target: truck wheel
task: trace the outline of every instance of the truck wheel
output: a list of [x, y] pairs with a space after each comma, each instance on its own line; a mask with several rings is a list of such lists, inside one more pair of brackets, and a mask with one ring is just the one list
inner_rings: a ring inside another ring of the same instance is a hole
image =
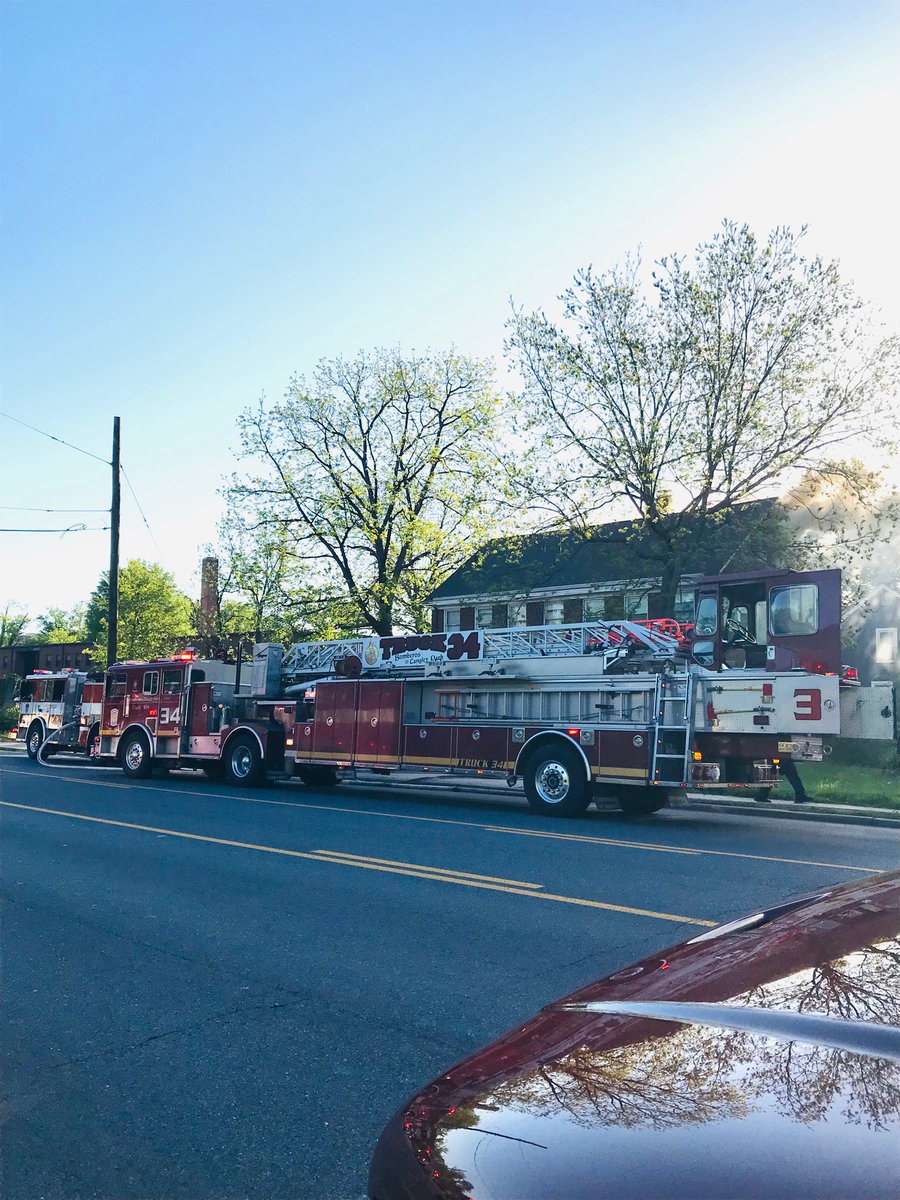
[[33, 761], [37, 760], [37, 756], [44, 739], [44, 735], [43, 728], [39, 722], [33, 722], [29, 728], [26, 743], [26, 749], [28, 757]]
[[304, 785], [326, 788], [336, 787], [340, 781], [336, 769], [327, 767], [300, 767], [297, 771], [298, 776]]
[[523, 775], [524, 788], [528, 803], [532, 810], [542, 815], [557, 816], [579, 816], [585, 811], [592, 797], [583, 762], [573, 749], [561, 744], [557, 746], [546, 746], [535, 751], [525, 764]]
[[120, 752], [120, 761], [124, 774], [131, 779], [145, 779], [151, 775], [153, 764], [148, 744], [145, 736], [141, 732], [135, 731], [126, 735], [123, 741]]
[[263, 765], [258, 743], [249, 735], [242, 734], [235, 737], [227, 746], [224, 761], [225, 775], [229, 783], [242, 787], [251, 787], [260, 783], [263, 775]]
[[623, 813], [627, 816], [642, 816], [654, 813], [665, 807], [668, 802], [668, 792], [664, 789], [654, 787], [636, 788], [619, 788], [616, 797]]

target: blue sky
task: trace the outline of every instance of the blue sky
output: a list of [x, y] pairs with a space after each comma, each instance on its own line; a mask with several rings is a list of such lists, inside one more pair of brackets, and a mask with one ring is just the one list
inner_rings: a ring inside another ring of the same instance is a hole
[[[236, 414], [263, 394], [279, 397], [294, 372], [309, 372], [318, 358], [386, 344], [500, 356], [509, 296], [529, 306], [550, 305], [580, 265], [609, 266], [640, 244], [647, 259], [711, 236], [723, 216], [749, 221], [761, 234], [775, 223], [810, 224], [809, 248], [840, 259], [846, 274], [899, 328], [896, 149], [900, 5], [891, 2], [595, 3], [395, 3], [157, 0], [4, 0], [0, 3], [1, 161], [0, 409], [106, 457], [114, 413], [123, 417], [123, 463], [150, 524], [151, 539], [126, 488], [121, 555], [161, 561], [193, 595], [199, 547], [214, 538], [221, 477], [232, 469]], [[0, 417], [0, 527], [56, 527], [59, 515], [12, 511], [14, 507], [101, 507], [109, 502], [109, 469]], [[86, 599], [109, 559], [105, 532], [0, 535], [0, 597], [37, 612]], [[104, 524], [103, 514], [68, 514], [60, 523]]]

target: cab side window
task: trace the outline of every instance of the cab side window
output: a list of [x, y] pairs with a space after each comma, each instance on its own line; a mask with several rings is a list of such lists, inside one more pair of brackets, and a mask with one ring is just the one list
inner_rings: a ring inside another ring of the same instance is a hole
[[181, 671], [176, 669], [172, 669], [163, 671], [163, 695], [179, 695], [181, 691]]
[[819, 629], [818, 586], [810, 584], [806, 585], [778, 587], [772, 589], [769, 597], [769, 633], [774, 636], [803, 636], [815, 634]]
[[108, 677], [106, 694], [109, 699], [123, 697], [126, 693], [126, 676], [123, 674], [118, 674]]
[[143, 673], [142, 690], [142, 694], [146, 696], [154, 696], [158, 694], [159, 688], [159, 671], [148, 671]]

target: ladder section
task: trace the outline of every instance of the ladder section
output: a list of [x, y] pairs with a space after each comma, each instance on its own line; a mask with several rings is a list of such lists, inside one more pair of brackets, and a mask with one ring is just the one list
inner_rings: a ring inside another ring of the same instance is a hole
[[[650, 625], [635, 621], [621, 621], [462, 631], [383, 638], [365, 637], [294, 644], [286, 653], [281, 668], [284, 676], [331, 673], [339, 660], [356, 657], [362, 673], [381, 671], [423, 675], [441, 661], [451, 662], [461, 658], [454, 650], [457, 642], [466, 642], [467, 658], [487, 662], [517, 658], [562, 658], [606, 653], [614, 657], [629, 651], [641, 651], [645, 656], [666, 658], [680, 654], [679, 638]], [[477, 654], [468, 653], [472, 638], [477, 646]]]
[[657, 654], [670, 655], [680, 652], [677, 638], [635, 621], [622, 620], [613, 622], [596, 622], [567, 625], [552, 625], [482, 630], [485, 659], [574, 656], [609, 651], [624, 651], [630, 646], [637, 646]]
[[657, 722], [652, 771], [653, 782], [684, 784], [688, 778], [692, 739], [692, 723], [694, 675], [690, 672], [683, 674], [659, 674], [657, 681]]

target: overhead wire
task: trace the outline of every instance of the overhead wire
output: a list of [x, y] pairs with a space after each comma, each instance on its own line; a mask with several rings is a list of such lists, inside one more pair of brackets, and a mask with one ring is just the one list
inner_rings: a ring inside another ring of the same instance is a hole
[[109, 461], [95, 454], [25, 422], [5, 412], [0, 411], [0, 416], [5, 418], [45, 437], [91, 458], [101, 462], [107, 465], [111, 465]]
[[[72, 449], [106, 465], [111, 465], [110, 461], [34, 426], [1, 410], [1, 416], [57, 443]], [[120, 469], [143, 522], [152, 541], [161, 556], [162, 551], [157, 541], [125, 468], [120, 465]], [[92, 513], [110, 511], [107, 509], [79, 508], [66, 509], [62, 508], [36, 508], [12, 506], [0, 506], [3, 511], [27, 511], [55, 513], [70, 512]], [[23, 529], [0, 529], [2, 533], [23, 532], [54, 532], [63, 533], [77, 531], [89, 531], [85, 526], [73, 526], [63, 530]], [[96, 527], [101, 530], [107, 530], [111, 527]]]
[[154, 535], [147, 518], [141, 506], [133, 486], [124, 467], [120, 467], [123, 476], [126, 482], [146, 528], [159, 554], [162, 555], [162, 551]]
[[110, 511], [109, 508], [48, 508], [0, 505], [0, 510], [7, 511], [43, 512], [48, 513], [105, 513]]
[[74, 532], [108, 531], [111, 526], [91, 527], [78, 523], [68, 527], [51, 529], [43, 528], [0, 528], [0, 533], [56, 533], [63, 534]]

